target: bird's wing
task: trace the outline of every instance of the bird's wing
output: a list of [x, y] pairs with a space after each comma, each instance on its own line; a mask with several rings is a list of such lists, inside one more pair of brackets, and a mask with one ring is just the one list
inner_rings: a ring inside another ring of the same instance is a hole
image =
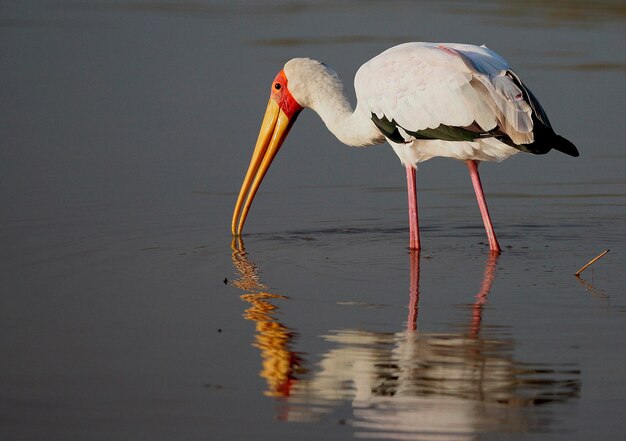
[[514, 144], [524, 144], [533, 142], [533, 109], [548, 121], [540, 105], [528, 90], [524, 87], [503, 58], [484, 46], [454, 44], [408, 43], [387, 50], [363, 65], [355, 76], [355, 88], [361, 111], [368, 111], [374, 122], [388, 138], [401, 142], [416, 139], [471, 140], [481, 136], [494, 136], [498, 134], [510, 137]]

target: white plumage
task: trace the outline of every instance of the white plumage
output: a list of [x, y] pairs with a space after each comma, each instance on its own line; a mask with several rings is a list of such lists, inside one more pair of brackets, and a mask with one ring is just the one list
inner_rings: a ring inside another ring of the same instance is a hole
[[463, 128], [474, 126], [484, 134], [499, 127], [516, 144], [528, 144], [533, 142], [532, 108], [524, 98], [524, 93], [516, 84], [510, 67], [503, 58], [486, 47], [464, 44], [406, 43], [387, 50], [367, 62], [357, 71], [354, 83], [358, 103], [354, 115], [335, 72], [323, 64], [307, 58], [297, 58], [289, 61], [285, 66], [290, 91], [299, 103], [316, 111], [339, 140], [349, 145], [371, 145], [382, 141], [381, 132], [371, 129], [371, 114], [390, 120], [397, 124], [402, 143], [391, 143], [403, 164], [410, 165], [438, 156], [448, 157], [461, 160], [500, 161], [521, 151], [492, 137], [483, 135], [472, 141], [450, 141], [435, 139], [420, 140], [408, 133], [428, 129], [436, 129], [442, 125]]
[[[410, 211], [411, 248], [419, 248], [417, 217], [417, 201], [414, 185], [415, 164], [438, 156], [464, 160], [468, 165], [489, 239], [491, 251], [500, 251], [484, 199], [476, 161], [500, 161], [522, 151], [538, 154], [546, 153], [553, 148], [573, 156], [579, 156], [576, 147], [569, 141], [555, 134], [539, 102], [502, 57], [484, 46], [450, 43], [406, 43], [388, 49], [364, 64], [356, 73], [354, 84], [357, 98], [357, 109], [352, 109], [337, 74], [323, 63], [305, 57], [289, 60], [274, 81], [263, 129], [233, 215], [233, 234], [240, 234], [252, 199], [267, 169], [294, 120], [302, 108], [311, 108], [320, 116], [330, 131], [343, 143], [354, 146], [373, 145], [387, 140], [407, 169]], [[272, 116], [274, 108], [287, 118]], [[239, 220], [244, 196], [247, 200]], [[270, 153], [265, 153], [268, 144]]]

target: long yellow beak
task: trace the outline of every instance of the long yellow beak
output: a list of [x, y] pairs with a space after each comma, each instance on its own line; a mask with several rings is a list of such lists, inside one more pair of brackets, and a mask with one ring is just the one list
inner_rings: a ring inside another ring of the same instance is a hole
[[263, 120], [254, 151], [236, 203], [232, 219], [231, 229], [234, 236], [240, 236], [253, 200], [260, 186], [262, 181], [279, 149], [287, 136], [295, 117], [289, 118], [280, 108], [278, 104], [274, 99], [270, 98]]

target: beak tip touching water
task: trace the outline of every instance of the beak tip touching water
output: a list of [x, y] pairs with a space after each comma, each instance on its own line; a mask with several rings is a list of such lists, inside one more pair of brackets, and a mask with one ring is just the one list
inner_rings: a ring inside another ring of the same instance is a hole
[[273, 81], [269, 100], [251, 160], [237, 199], [233, 214], [231, 229], [233, 237], [241, 237], [244, 224], [254, 198], [263, 179], [282, 144], [286, 138], [290, 129], [303, 107], [298, 103], [289, 90], [287, 77], [284, 71], [280, 71]]
[[254, 198], [263, 179], [282, 144], [287, 136], [290, 129], [298, 114], [288, 116], [275, 99], [270, 98], [261, 127], [254, 151], [248, 169], [238, 196], [233, 215], [231, 227], [233, 237], [241, 236], [244, 224]]

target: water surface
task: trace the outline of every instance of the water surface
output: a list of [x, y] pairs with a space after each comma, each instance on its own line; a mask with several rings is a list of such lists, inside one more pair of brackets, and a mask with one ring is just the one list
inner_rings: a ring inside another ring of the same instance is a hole
[[[621, 439], [625, 360], [626, 210], [623, 29], [625, 14], [621, 2], [518, 2], [502, 1], [409, 2], [158, 2], [156, 1], [10, 2], [0, 8], [0, 45], [3, 115], [0, 119], [0, 254], [1, 294], [0, 433], [2, 439], [412, 439]], [[359, 65], [391, 45], [411, 40], [483, 43], [505, 56], [541, 100], [556, 130], [579, 146], [581, 157], [517, 155], [501, 164], [480, 167], [486, 194], [504, 253], [492, 259], [464, 165], [436, 159], [420, 165], [418, 176], [423, 249], [419, 256], [408, 253], [404, 172], [388, 146], [358, 149], [341, 146], [312, 112], [302, 114], [256, 198], [244, 242], [230, 243], [230, 215], [259, 126], [270, 80], [290, 56], [312, 56], [334, 67], [349, 86]], [[577, 279], [572, 273], [604, 249], [612, 250]]]

